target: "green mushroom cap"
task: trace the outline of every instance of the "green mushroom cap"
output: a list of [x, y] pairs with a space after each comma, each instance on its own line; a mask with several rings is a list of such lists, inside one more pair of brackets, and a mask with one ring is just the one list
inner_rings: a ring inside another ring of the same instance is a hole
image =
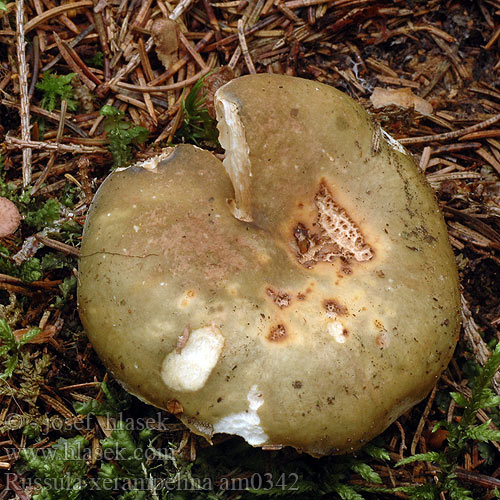
[[218, 90], [215, 100], [222, 146], [227, 150], [224, 162], [194, 146], [180, 145], [144, 162], [112, 173], [99, 189], [89, 211], [82, 244], [78, 292], [80, 316], [94, 348], [110, 371], [132, 393], [153, 405], [174, 410], [193, 431], [210, 439], [215, 432], [239, 435], [255, 447], [291, 446], [315, 456], [353, 451], [384, 430], [391, 422], [427, 395], [452, 356], [459, 329], [459, 297], [457, 272], [446, 229], [432, 191], [410, 155], [370, 120], [366, 112], [348, 96], [328, 86], [293, 77], [262, 74], [237, 78]]

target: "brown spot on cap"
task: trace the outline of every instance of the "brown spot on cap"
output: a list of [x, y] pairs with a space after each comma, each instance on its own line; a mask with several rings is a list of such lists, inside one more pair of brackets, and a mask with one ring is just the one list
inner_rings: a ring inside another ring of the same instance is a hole
[[295, 227], [294, 232], [295, 241], [299, 251], [297, 255], [298, 261], [309, 269], [319, 262], [332, 262], [338, 257], [343, 259], [342, 271], [346, 274], [351, 274], [351, 269], [346, 265], [353, 260], [360, 262], [371, 260], [374, 254], [372, 248], [366, 243], [361, 230], [342, 207], [337, 204], [324, 178], [320, 184], [319, 189], [314, 198], [317, 215], [313, 230], [309, 230], [304, 224], [300, 223]]
[[189, 324], [185, 326], [185, 328], [183, 334], [177, 338], [176, 351], [176, 352], [180, 354], [185, 346], [189, 338], [190, 334], [190, 328]]
[[295, 389], [299, 389], [302, 388], [302, 382], [298, 380], [297, 380], [293, 382], [292, 385]]
[[378, 334], [375, 340], [376, 346], [382, 349], [388, 346], [389, 341], [389, 337], [388, 336], [385, 332], [382, 332]]
[[281, 324], [274, 326], [267, 337], [268, 340], [272, 342], [280, 342], [284, 340], [287, 336], [287, 332], [285, 326]]
[[347, 314], [348, 312], [347, 308], [343, 305], [333, 299], [328, 299], [323, 301], [323, 305], [327, 312], [328, 313], [332, 315], [339, 316], [343, 316]]
[[302, 223], [298, 223], [294, 230], [294, 237], [299, 251], [302, 255], [307, 253], [311, 244], [307, 228]]
[[269, 286], [266, 290], [267, 294], [271, 297], [274, 303], [281, 309], [289, 306], [291, 302], [292, 298], [289, 294], [283, 291], [276, 291]]
[[345, 275], [349, 275], [352, 274], [352, 269], [348, 263], [346, 262], [342, 262], [341, 272], [345, 274]]
[[8, 199], [4, 197], [0, 197], [0, 238], [8, 236], [14, 233], [17, 229], [20, 223], [21, 217], [19, 212], [16, 206], [13, 202]]

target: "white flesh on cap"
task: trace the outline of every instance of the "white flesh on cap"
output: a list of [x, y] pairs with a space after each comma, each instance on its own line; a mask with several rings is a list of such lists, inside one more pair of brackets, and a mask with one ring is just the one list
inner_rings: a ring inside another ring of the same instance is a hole
[[333, 322], [328, 323], [327, 328], [329, 334], [339, 343], [345, 343], [346, 341], [346, 337], [344, 333], [345, 329], [341, 322], [335, 321]]
[[204, 386], [217, 362], [224, 346], [224, 338], [217, 327], [211, 326], [192, 331], [186, 343], [181, 349], [177, 349], [169, 353], [165, 358], [161, 372], [162, 378], [166, 385], [174, 390], [181, 391], [196, 391], [200, 389]]
[[234, 187], [236, 200], [228, 200], [231, 211], [234, 217], [243, 221], [251, 222], [252, 218], [250, 214], [250, 193], [251, 163], [249, 157], [249, 148], [246, 141], [244, 128], [240, 118], [237, 104], [224, 99], [218, 99], [216, 102], [216, 108], [219, 133], [220, 131], [219, 141], [226, 152], [225, 158], [223, 164], [231, 180]]

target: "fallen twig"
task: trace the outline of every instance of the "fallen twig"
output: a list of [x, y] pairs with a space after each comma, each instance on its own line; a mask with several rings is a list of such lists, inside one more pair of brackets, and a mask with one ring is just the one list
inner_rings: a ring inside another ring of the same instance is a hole
[[91, 147], [73, 144], [61, 144], [37, 141], [25, 141], [7, 135], [4, 142], [9, 146], [22, 149], [27, 148], [40, 149], [79, 154], [90, 153], [107, 153], [108, 149], [97, 147]]
[[[25, 46], [26, 46], [25, 37], [24, 12], [24, 0], [16, 0], [16, 23], [17, 45], [18, 70], [19, 74], [20, 109], [21, 125], [21, 134], [23, 141], [30, 141], [30, 120], [29, 97], [28, 83], [27, 79], [28, 75], [28, 69], [26, 61]], [[23, 165], [22, 169], [23, 175], [23, 185], [26, 186], [30, 184], [31, 180], [31, 169], [32, 149], [28, 147], [23, 150]]]

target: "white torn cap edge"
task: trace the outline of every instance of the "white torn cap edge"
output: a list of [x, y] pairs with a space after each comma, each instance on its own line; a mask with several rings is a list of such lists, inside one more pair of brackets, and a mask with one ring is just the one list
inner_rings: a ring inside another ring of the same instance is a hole
[[264, 399], [258, 389], [257, 385], [253, 385], [250, 390], [247, 396], [249, 403], [249, 408], [245, 411], [228, 415], [217, 422], [213, 427], [215, 433], [224, 433], [234, 435], [238, 435], [244, 438], [246, 442], [253, 446], [264, 444], [268, 440], [268, 436], [264, 431], [260, 425], [260, 418], [256, 412], [264, 403]]

